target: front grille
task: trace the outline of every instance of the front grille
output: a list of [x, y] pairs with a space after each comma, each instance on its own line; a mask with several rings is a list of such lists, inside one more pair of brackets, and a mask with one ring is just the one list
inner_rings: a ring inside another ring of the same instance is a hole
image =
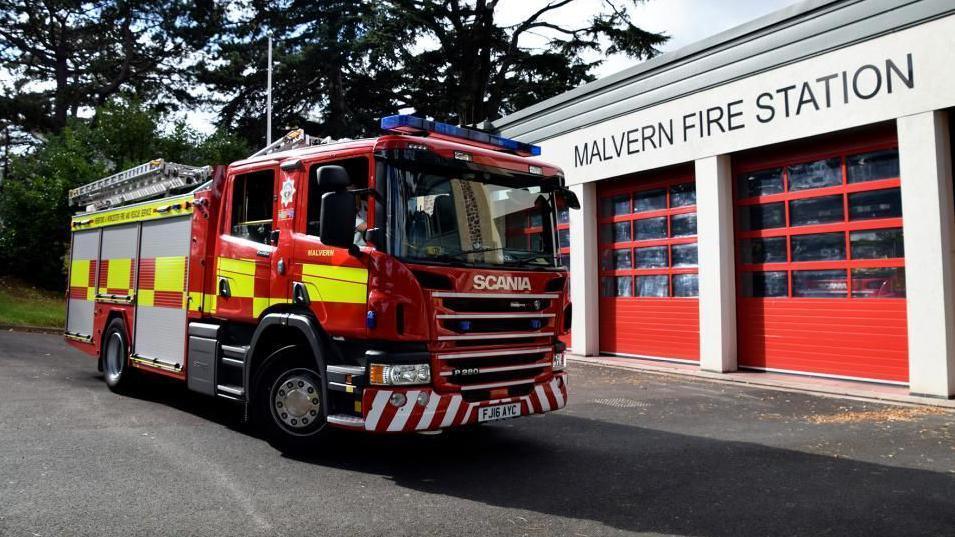
[[443, 306], [450, 310], [457, 312], [472, 312], [476, 313], [485, 312], [507, 312], [514, 313], [543, 311], [551, 306], [551, 299], [541, 298], [469, 298], [443, 298]]
[[438, 355], [438, 375], [447, 386], [466, 391], [482, 391], [500, 387], [510, 389], [535, 382], [538, 377], [550, 371], [551, 362], [551, 347], [534, 347], [522, 349], [520, 348], [491, 351], [457, 352]]
[[549, 319], [543, 317], [529, 318], [504, 318], [486, 319], [478, 317], [462, 317], [451, 319], [441, 319], [442, 326], [449, 330], [461, 333], [485, 333], [508, 332], [528, 332], [539, 331], [549, 325]]
[[432, 371], [436, 389], [457, 392], [471, 400], [482, 400], [521, 393], [538, 382], [545, 382], [551, 374], [554, 339], [556, 331], [558, 294], [482, 293], [432, 292], [435, 308], [436, 343], [433, 349], [436, 355]]

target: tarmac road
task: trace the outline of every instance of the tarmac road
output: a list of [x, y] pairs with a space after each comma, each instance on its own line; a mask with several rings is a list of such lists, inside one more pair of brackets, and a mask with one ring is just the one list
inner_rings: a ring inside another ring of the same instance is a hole
[[636, 533], [704, 536], [863, 535], [955, 535], [955, 416], [938, 411], [889, 406], [582, 365], [572, 366], [570, 405], [562, 412], [493, 424], [468, 433], [384, 438], [340, 434], [327, 449], [305, 460], [287, 458], [241, 425], [230, 403], [203, 398], [165, 380], [147, 384], [133, 397], [108, 392], [92, 360], [69, 348], [58, 336], [5, 332], [0, 333], [0, 536], [107, 535], [312, 535], [546, 535], [591, 536]]

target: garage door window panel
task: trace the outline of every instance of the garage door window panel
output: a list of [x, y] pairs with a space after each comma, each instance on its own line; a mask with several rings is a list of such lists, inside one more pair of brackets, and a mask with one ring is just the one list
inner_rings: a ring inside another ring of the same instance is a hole
[[749, 264], [784, 263], [788, 261], [787, 256], [787, 242], [785, 237], [772, 237], [768, 238], [764, 238], [744, 239], [740, 241], [740, 254], [742, 263]]
[[784, 271], [776, 271], [774, 272], [745, 272], [741, 274], [741, 291], [743, 296], [760, 298], [769, 297], [787, 297], [789, 293], [788, 286], [789, 286], [788, 273]]
[[[879, 297], [884, 298], [903, 297], [904, 293], [884, 281], [889, 277], [875, 276], [869, 279], [850, 277], [849, 270], [895, 269], [904, 266], [897, 152], [893, 147], [860, 153], [856, 152], [783, 165], [781, 169], [783, 192], [775, 192], [773, 174], [766, 171], [738, 172], [736, 177], [737, 219], [737, 249], [741, 272], [739, 278], [741, 295], [753, 297], [862, 298]], [[881, 292], [852, 293], [853, 284], [876, 286], [878, 281]], [[782, 285], [782, 275], [786, 275], [786, 285]]]
[[904, 267], [885, 267], [883, 268], [872, 268], [852, 269], [851, 273], [852, 281], [852, 297], [857, 298], [906, 298], [905, 277]]
[[793, 297], [842, 298], [847, 297], [848, 284], [845, 270], [793, 270], [792, 279]]
[[847, 158], [847, 179], [849, 184], [895, 178], [900, 176], [899, 160], [897, 148], [848, 156]]
[[698, 280], [698, 274], [676, 274], [672, 277], [673, 291], [673, 295], [677, 297], [696, 297], [699, 295]]
[[838, 195], [794, 200], [790, 201], [790, 226], [796, 226], [815, 225], [843, 221], [844, 217], [843, 196]]
[[663, 246], [655, 247], [635, 248], [636, 260], [636, 268], [642, 269], [657, 268], [666, 268], [668, 264], [667, 247]]
[[671, 186], [670, 189], [670, 204], [671, 208], [694, 206], [696, 205], [696, 194], [695, 183], [683, 183]]
[[898, 218], [902, 216], [900, 188], [849, 193], [849, 205], [850, 219], [855, 220], [889, 218]]
[[893, 229], [885, 229], [854, 231], [850, 233], [851, 257], [856, 260], [865, 259], [881, 259], [904, 258], [904, 249], [902, 229], [897, 228]]
[[638, 219], [634, 223], [634, 240], [637, 241], [657, 239], [663, 239], [667, 237], [667, 221], [666, 217], [657, 217], [653, 218]]
[[784, 191], [783, 180], [783, 173], [781, 168], [762, 170], [747, 173], [739, 176], [737, 180], [737, 192], [741, 198], [749, 198], [782, 193]]
[[752, 231], [784, 227], [786, 223], [785, 210], [785, 204], [781, 202], [756, 205], [746, 205], [739, 208], [739, 225], [742, 230]]
[[669, 278], [665, 275], [650, 275], [646, 276], [636, 276], [637, 296], [644, 297], [656, 297], [660, 298], [669, 296]]
[[789, 191], [796, 191], [842, 185], [842, 170], [840, 158], [830, 158], [811, 162], [795, 164], [787, 167], [788, 185]]
[[671, 251], [672, 267], [696, 267], [698, 264], [698, 255], [696, 243], [692, 243], [688, 244], [679, 244], [671, 246]]

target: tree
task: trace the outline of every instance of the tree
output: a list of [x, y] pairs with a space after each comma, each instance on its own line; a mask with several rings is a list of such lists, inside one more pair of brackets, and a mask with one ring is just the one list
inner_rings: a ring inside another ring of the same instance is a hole
[[187, 55], [204, 46], [219, 17], [220, 9], [213, 0], [167, 0], [163, 2], [144, 0], [0, 0], [0, 66], [15, 80], [10, 92], [0, 98], [0, 118], [11, 122], [25, 131], [38, 134], [58, 133], [67, 126], [68, 120], [105, 103], [120, 92], [133, 93], [144, 102], [165, 98], [180, 104], [193, 101], [182, 65]]
[[[657, 47], [669, 39], [666, 35], [645, 31], [635, 25], [626, 6], [616, 0], [603, 0], [603, 10], [592, 14], [581, 14], [578, 25], [557, 24], [551, 16], [580, 7], [578, 0], [553, 0], [543, 3], [523, 20], [511, 25], [504, 25], [499, 22], [501, 7], [498, 0], [459, 1], [388, 0], [383, 3], [387, 18], [399, 34], [408, 36], [421, 35], [432, 37], [438, 45], [422, 53], [415, 53], [415, 47], [406, 47], [404, 56], [406, 104], [421, 113], [459, 124], [474, 124], [494, 119], [593, 80], [591, 71], [600, 61], [586, 62], [582, 56], [586, 52], [614, 54], [622, 53], [643, 60], [659, 53]], [[529, 38], [545, 39], [546, 43], [540, 48], [529, 48], [524, 43]]]
[[[275, 125], [302, 126], [315, 135], [358, 136], [376, 131], [376, 119], [408, 106], [425, 115], [460, 124], [473, 124], [493, 119], [593, 80], [592, 69], [601, 62], [584, 60], [585, 53], [622, 53], [640, 59], [655, 55], [667, 36], [638, 29], [622, 0], [604, 0], [602, 11], [580, 17], [580, 26], [571, 27], [554, 22], [553, 15], [580, 7], [580, 0], [549, 0], [516, 24], [502, 24], [499, 0], [385, 0], [378, 2], [271, 0], [251, 2], [227, 40], [209, 55], [215, 60], [200, 65], [200, 77], [217, 94], [226, 96], [219, 125], [237, 128], [251, 141], [261, 141], [264, 125], [266, 35], [269, 30], [276, 36], [277, 68], [273, 93]], [[543, 45], [529, 47], [528, 39], [543, 40]]]
[[214, 44], [208, 54], [209, 59], [197, 64], [198, 78], [212, 89], [211, 101], [221, 106], [219, 126], [242, 134], [253, 146], [264, 144], [265, 123], [267, 38], [270, 31], [274, 36], [273, 137], [291, 128], [304, 127], [312, 133], [338, 137], [362, 135], [372, 131], [382, 110], [393, 110], [396, 105], [393, 89], [399, 82], [397, 71], [397, 52], [394, 46], [382, 47], [374, 43], [377, 8], [375, 3], [344, 0], [267, 0], [252, 2], [241, 9], [223, 37]]
[[69, 190], [123, 169], [157, 158], [190, 165], [224, 164], [246, 157], [251, 152], [246, 144], [234, 136], [219, 132], [203, 138], [180, 123], [169, 134], [162, 131], [162, 115], [134, 101], [111, 101], [99, 108], [91, 121], [72, 119], [59, 133], [51, 135], [33, 152], [11, 159], [10, 170], [0, 189], [0, 274], [11, 274], [42, 287], [57, 289], [65, 286], [63, 254], [67, 251], [69, 235], [69, 216], [77, 210], [68, 206], [67, 199]]

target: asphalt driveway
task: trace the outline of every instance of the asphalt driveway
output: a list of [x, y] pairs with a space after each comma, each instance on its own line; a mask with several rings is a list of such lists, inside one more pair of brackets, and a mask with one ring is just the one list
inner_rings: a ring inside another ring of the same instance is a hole
[[609, 535], [636, 533], [704, 536], [861, 535], [955, 535], [955, 415], [936, 410], [890, 406], [581, 365], [572, 366], [570, 405], [559, 413], [504, 422], [466, 433], [386, 438], [340, 434], [327, 449], [306, 459], [287, 458], [240, 424], [233, 405], [192, 394], [165, 380], [149, 384], [134, 396], [118, 396], [106, 390], [92, 360], [72, 350], [57, 336], [4, 332], [0, 334], [0, 536], [101, 535]]

